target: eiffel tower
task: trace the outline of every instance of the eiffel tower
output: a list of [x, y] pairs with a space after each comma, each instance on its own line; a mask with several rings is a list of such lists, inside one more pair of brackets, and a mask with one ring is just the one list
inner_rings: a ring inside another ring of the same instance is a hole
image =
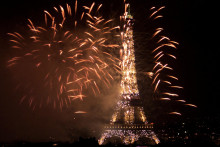
[[153, 128], [153, 123], [148, 123], [142, 106], [137, 83], [135, 63], [134, 45], [133, 34], [133, 26], [134, 22], [133, 17], [130, 13], [130, 8], [129, 4], [125, 4], [125, 13], [121, 18], [123, 21], [123, 30], [121, 34], [122, 45], [123, 47], [121, 51], [122, 55], [121, 71], [122, 77], [120, 85], [121, 86], [120, 99], [117, 104], [115, 111], [112, 116], [110, 123], [104, 127], [105, 131], [99, 140], [100, 145], [108, 141], [113, 142], [119, 141], [125, 144], [131, 144], [138, 141], [146, 139], [151, 140], [151, 144], [158, 144], [160, 141], [152, 130]]

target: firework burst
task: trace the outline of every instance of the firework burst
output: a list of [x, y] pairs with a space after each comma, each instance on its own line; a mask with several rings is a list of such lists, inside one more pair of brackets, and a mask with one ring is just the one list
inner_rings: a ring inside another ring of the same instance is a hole
[[[159, 95], [159, 99], [163, 101], [174, 101], [182, 103], [187, 106], [196, 107], [198, 106], [191, 104], [187, 104], [185, 100], [181, 99], [178, 93], [179, 91], [183, 89], [183, 87], [178, 85], [177, 84], [179, 79], [175, 76], [173, 74], [173, 68], [169, 65], [167, 61], [170, 61], [172, 64], [177, 59], [174, 53], [177, 48], [178, 42], [172, 40], [168, 37], [164, 35], [163, 30], [165, 29], [161, 28], [156, 28], [154, 33], [153, 34], [151, 39], [156, 40], [154, 41], [158, 44], [157, 45], [153, 50], [152, 52], [154, 60], [154, 66], [151, 73], [152, 80], [152, 84], [154, 88], [154, 93], [158, 95]], [[158, 15], [158, 14], [161, 10], [165, 8], [165, 6], [163, 6], [159, 8], [153, 7], [149, 10], [152, 12], [149, 17], [152, 21], [154, 21], [158, 19], [163, 17], [162, 15]], [[170, 112], [169, 114], [181, 115], [181, 113], [177, 112]]]
[[100, 86], [108, 88], [114, 78], [114, 74], [121, 69], [118, 65], [119, 60], [110, 53], [119, 46], [111, 42], [109, 38], [115, 37], [113, 32], [119, 28], [119, 26], [111, 27], [110, 23], [114, 20], [105, 20], [99, 13], [99, 11], [102, 6], [101, 4], [96, 6], [94, 2], [89, 6], [83, 6], [84, 10], [79, 16], [77, 12], [77, 0], [75, 2], [75, 7], [72, 9], [70, 5], [54, 7], [54, 12], [51, 13], [45, 10], [44, 13], [44, 25], [36, 25], [28, 18], [28, 29], [24, 36], [18, 32], [8, 33], [11, 37], [12, 48], [18, 50], [18, 55], [12, 58], [8, 61], [7, 65], [15, 74], [16, 79], [19, 83], [15, 89], [23, 88], [26, 94], [21, 98], [20, 102], [21, 104], [24, 100], [28, 101], [28, 105], [34, 109], [38, 106], [41, 107], [46, 104], [50, 104], [55, 107], [63, 108], [63, 106], [68, 106], [71, 102], [71, 100], [82, 99], [87, 96], [84, 93], [85, 89], [92, 92], [95, 96], [101, 92]]

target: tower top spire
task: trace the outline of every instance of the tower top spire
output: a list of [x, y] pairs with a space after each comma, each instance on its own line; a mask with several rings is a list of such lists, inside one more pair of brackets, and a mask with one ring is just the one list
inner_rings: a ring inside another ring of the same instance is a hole
[[128, 2], [127, 7], [127, 17], [125, 18], [132, 19], [133, 19], [133, 16], [131, 15], [130, 8], [130, 4]]

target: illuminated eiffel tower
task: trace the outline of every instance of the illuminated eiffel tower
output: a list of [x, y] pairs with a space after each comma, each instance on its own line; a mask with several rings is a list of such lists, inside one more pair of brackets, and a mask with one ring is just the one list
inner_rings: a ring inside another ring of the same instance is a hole
[[110, 124], [104, 126], [105, 131], [99, 140], [99, 145], [109, 141], [112, 142], [116, 142], [116, 139], [122, 143], [127, 144], [131, 144], [138, 141], [146, 139], [151, 140], [151, 143], [156, 144], [160, 142], [153, 131], [153, 124], [148, 123], [143, 109], [139, 95], [139, 93], [136, 76], [135, 59], [134, 49], [133, 30], [133, 17], [130, 13], [130, 8], [129, 4], [125, 4], [125, 13], [121, 18], [123, 21], [123, 30], [121, 33], [121, 37], [123, 49], [121, 51], [122, 55], [121, 72], [122, 76], [121, 83], [121, 88], [120, 99], [117, 104], [115, 111], [112, 116]]

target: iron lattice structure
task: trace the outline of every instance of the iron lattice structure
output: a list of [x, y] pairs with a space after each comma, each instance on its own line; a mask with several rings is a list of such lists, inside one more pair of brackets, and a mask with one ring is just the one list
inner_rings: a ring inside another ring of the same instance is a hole
[[105, 125], [105, 131], [99, 140], [99, 144], [103, 144], [108, 139], [111, 141], [114, 137], [119, 138], [125, 144], [131, 144], [138, 140], [142, 138], [146, 138], [151, 139], [154, 143], [158, 144], [160, 142], [153, 131], [153, 124], [148, 123], [140, 100], [138, 87], [136, 75], [135, 60], [134, 48], [133, 31], [133, 17], [130, 13], [130, 9], [129, 4], [126, 4], [125, 9], [125, 13], [121, 18], [123, 21], [123, 30], [121, 33], [122, 46], [121, 55], [122, 60], [121, 67], [122, 78], [121, 79], [121, 85], [120, 99], [117, 104], [115, 111], [112, 116], [110, 123], [111, 124]]

